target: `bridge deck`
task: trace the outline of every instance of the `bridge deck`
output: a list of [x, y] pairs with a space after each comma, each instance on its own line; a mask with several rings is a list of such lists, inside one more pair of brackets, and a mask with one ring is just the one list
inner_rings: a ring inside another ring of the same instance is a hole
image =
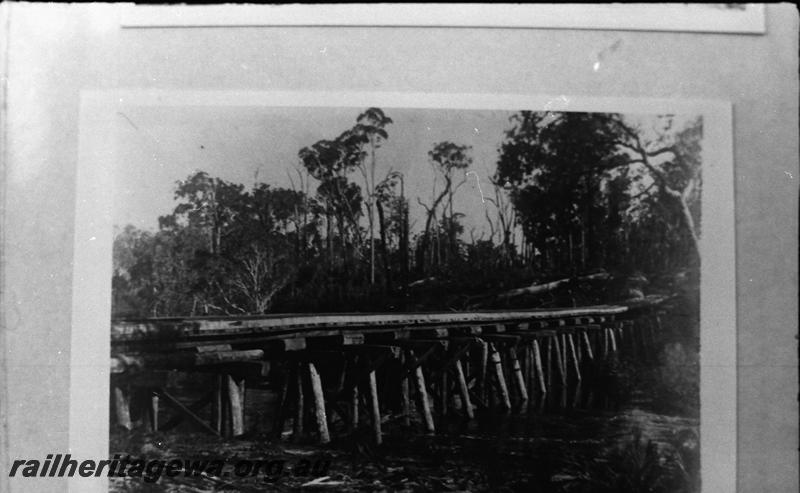
[[625, 313], [630, 308], [622, 305], [603, 305], [574, 308], [456, 312], [380, 313], [296, 314], [284, 314], [253, 316], [213, 317], [159, 318], [139, 320], [120, 320], [112, 322], [111, 331], [112, 344], [116, 342], [152, 340], [187, 340], [220, 336], [230, 337], [259, 335], [285, 337], [339, 335], [342, 329], [409, 328], [437, 325], [490, 324], [537, 320], [560, 319], [585, 316], [613, 316]]

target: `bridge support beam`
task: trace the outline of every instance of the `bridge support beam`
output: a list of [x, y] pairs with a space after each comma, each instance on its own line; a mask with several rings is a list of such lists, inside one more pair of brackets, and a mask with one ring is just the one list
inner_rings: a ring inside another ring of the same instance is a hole
[[551, 352], [555, 354], [555, 362], [561, 381], [562, 386], [566, 388], [566, 369], [565, 364], [563, 360], [562, 355], [561, 345], [559, 340], [559, 336], [556, 334], [549, 338], [550, 347], [548, 352], [551, 353]]
[[127, 430], [132, 430], [132, 423], [130, 415], [130, 392], [123, 384], [119, 383], [113, 386], [114, 404], [117, 424]]
[[149, 398], [149, 402], [148, 415], [150, 426], [150, 430], [153, 432], [157, 432], [159, 428], [159, 395], [155, 392], [151, 392]]
[[[159, 396], [163, 398], [166, 404], [171, 407], [185, 418], [194, 423], [202, 429], [215, 435], [220, 435], [205, 422], [190, 408], [188, 408], [175, 398], [163, 389], [157, 389]], [[167, 428], [166, 424], [163, 429]]]
[[615, 330], [612, 328], [608, 328], [609, 332], [610, 350], [612, 353], [616, 354], [618, 351], [616, 340]]
[[211, 419], [211, 427], [220, 435], [223, 433], [224, 413], [223, 409], [224, 403], [223, 382], [222, 375], [218, 374], [213, 376], [212, 386]]
[[[410, 393], [409, 378], [405, 373], [401, 377], [401, 410], [403, 417], [403, 423], [405, 427], [411, 427], [411, 416]], [[406, 368], [406, 353], [401, 351], [400, 359], [401, 371]]]
[[295, 412], [293, 426], [293, 439], [298, 440], [301, 438], [304, 432], [304, 421], [305, 417], [303, 379], [302, 364], [299, 360], [295, 366], [294, 378], [296, 391], [295, 394]]
[[359, 391], [357, 386], [355, 386], [350, 390], [349, 403], [349, 427], [351, 431], [355, 431], [358, 427], [359, 423]]
[[547, 389], [546, 382], [542, 360], [539, 342], [538, 340], [532, 340], [532, 346], [534, 365], [536, 373], [538, 380], [540, 390], [543, 395], [547, 395]]
[[230, 420], [230, 428], [227, 430], [233, 438], [244, 434], [245, 425], [244, 421], [245, 387], [245, 378], [236, 378], [229, 374], [224, 376], [227, 393], [227, 408], [229, 412]]
[[511, 366], [514, 377], [514, 381], [516, 385], [516, 392], [519, 400], [518, 407], [519, 411], [524, 411], [527, 407], [529, 398], [525, 381], [521, 366], [516, 352], [517, 348], [512, 346], [509, 350], [509, 356], [511, 360]]
[[273, 440], [280, 440], [282, 436], [288, 408], [288, 401], [290, 386], [290, 374], [288, 366], [283, 368], [280, 380], [278, 401], [275, 418], [272, 424], [272, 430], [271, 435]]
[[369, 399], [371, 410], [372, 425], [375, 443], [379, 445], [382, 443], [382, 426], [378, 394], [376, 375], [376, 370], [369, 371], [368, 381]]
[[319, 436], [319, 443], [326, 444], [330, 442], [330, 436], [329, 432], [321, 379], [320, 375], [313, 363], [309, 362], [308, 367], [311, 383], [312, 391], [314, 399], [314, 410]]
[[[429, 401], [428, 398], [426, 385], [423, 371], [421, 366], [416, 366], [414, 370], [414, 380], [419, 410], [421, 416], [427, 433], [431, 434], [435, 434], [435, 428]], [[409, 351], [409, 356], [413, 361], [413, 351]]]
[[536, 399], [536, 372], [533, 353], [533, 348], [532, 346], [533, 340], [529, 340], [524, 343], [523, 348], [524, 353], [523, 368], [525, 379], [526, 387], [529, 397], [529, 402], [528, 409], [531, 409]]
[[585, 345], [585, 349], [586, 355], [590, 361], [594, 361], [594, 356], [591, 343], [589, 337], [588, 330], [581, 330], [581, 338]]
[[573, 336], [572, 334], [566, 334], [567, 341], [569, 346], [569, 352], [572, 356], [573, 365], [577, 381], [580, 382], [582, 379], [581, 371], [580, 370], [579, 359], [577, 354]]
[[499, 352], [493, 344], [490, 344], [492, 367], [494, 374], [498, 389], [498, 396], [505, 410], [510, 410], [511, 408], [510, 398], [506, 381], [503, 371], [503, 364], [501, 356]]
[[488, 358], [489, 351], [487, 342], [481, 339], [480, 338], [477, 342], [479, 346], [479, 351], [478, 355], [479, 359], [478, 366], [477, 383], [476, 387], [478, 396], [481, 401], [486, 402], [487, 400], [487, 379], [489, 359]]
[[439, 373], [438, 399], [437, 408], [440, 421], [443, 423], [447, 416], [449, 406], [448, 369], [443, 367]]
[[468, 388], [461, 361], [456, 359], [455, 366], [456, 377], [459, 389], [459, 393], [463, 409], [465, 414], [468, 419], [474, 419], [474, 414]]

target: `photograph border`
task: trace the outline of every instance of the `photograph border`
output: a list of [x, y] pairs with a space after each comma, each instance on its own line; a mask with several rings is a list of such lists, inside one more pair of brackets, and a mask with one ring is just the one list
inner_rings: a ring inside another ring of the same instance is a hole
[[[701, 279], [701, 382], [700, 389], [701, 479], [704, 491], [736, 491], [736, 316], [734, 186], [732, 104], [715, 100], [587, 97], [531, 95], [305, 91], [203, 91], [121, 89], [81, 92], [76, 196], [70, 376], [69, 451], [76, 458], [104, 458], [108, 455], [109, 417], [110, 337], [114, 174], [117, 158], [119, 113], [130, 107], [228, 106], [233, 107], [338, 107], [427, 108], [475, 110], [538, 110], [654, 114], [673, 113], [698, 114], [703, 116]], [[70, 491], [108, 491], [108, 478], [71, 478]]]
[[691, 4], [647, 3], [633, 4], [608, 3], [604, 4], [349, 4], [323, 5], [280, 5], [198, 6], [178, 8], [163, 6], [136, 6], [122, 12], [121, 28], [226, 27], [477, 27], [502, 28], [578, 29], [763, 34], [766, 30], [764, 4], [745, 3], [746, 11], [721, 10], [701, 3]]

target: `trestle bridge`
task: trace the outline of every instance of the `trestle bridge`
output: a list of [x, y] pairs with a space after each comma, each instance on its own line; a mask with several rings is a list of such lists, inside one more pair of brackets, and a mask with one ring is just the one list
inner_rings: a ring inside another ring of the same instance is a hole
[[[149, 430], [166, 431], [185, 421], [210, 434], [233, 438], [246, 433], [245, 412], [247, 389], [270, 387], [277, 392], [277, 404], [271, 417], [273, 437], [279, 440], [288, 425], [296, 435], [311, 435], [321, 443], [329, 443], [335, 430], [367, 427], [376, 444], [382, 443], [384, 421], [388, 415], [399, 416], [407, 426], [419, 426], [421, 431], [432, 435], [453, 419], [473, 420], [478, 409], [525, 414], [537, 399], [586, 379], [594, 367], [622, 354], [635, 359], [651, 354], [660, 332], [659, 308], [664, 298], [652, 297], [625, 304], [556, 309], [420, 313], [341, 314], [296, 314], [238, 317], [164, 318], [113, 321], [111, 328], [111, 388], [113, 421], [127, 430], [134, 426], [131, 414], [144, 416]], [[167, 390], [168, 374], [173, 371], [204, 373], [209, 386], [200, 399], [190, 403]], [[171, 419], [161, 420], [168, 408]]]

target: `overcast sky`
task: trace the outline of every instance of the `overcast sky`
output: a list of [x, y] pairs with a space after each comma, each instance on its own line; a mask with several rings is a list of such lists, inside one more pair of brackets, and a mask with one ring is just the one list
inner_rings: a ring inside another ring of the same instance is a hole
[[[171, 212], [175, 206], [174, 195], [175, 182], [199, 170], [228, 181], [245, 184], [249, 189], [256, 180], [277, 187], [291, 187], [288, 175], [299, 165], [298, 150], [322, 139], [333, 139], [352, 126], [362, 108], [248, 107], [138, 107], [119, 114], [119, 163], [115, 168], [114, 225], [121, 226], [131, 224], [144, 229], [156, 230], [158, 217]], [[417, 196], [430, 205], [434, 175], [427, 154], [434, 144], [443, 141], [472, 146], [473, 164], [469, 170], [468, 181], [458, 192], [454, 206], [456, 211], [463, 213], [466, 236], [474, 227], [477, 235], [488, 229], [484, 211], [488, 206], [494, 218], [493, 205], [483, 200], [482, 194], [494, 196], [488, 179], [494, 172], [504, 131], [509, 127], [510, 111], [494, 111], [384, 108], [385, 113], [395, 122], [387, 127], [389, 138], [378, 152], [376, 178], [384, 177], [390, 169], [404, 173], [406, 197], [410, 200], [412, 232], [419, 232], [423, 225], [424, 209], [417, 203]], [[349, 178], [363, 187], [361, 174], [356, 171]]]
[[[290, 187], [288, 175], [299, 165], [298, 150], [322, 139], [333, 139], [354, 124], [357, 116], [365, 108], [173, 107], [169, 108], [138, 108], [119, 115], [119, 165], [116, 169], [114, 225], [133, 224], [141, 228], [156, 229], [158, 216], [171, 212], [175, 205], [173, 194], [176, 180], [184, 179], [198, 169], [226, 180], [252, 186], [255, 180], [280, 187]], [[487, 227], [483, 207], [493, 207], [482, 200], [481, 192], [492, 194], [487, 178], [494, 173], [500, 143], [512, 112], [389, 108], [383, 111], [395, 122], [387, 127], [389, 137], [377, 154], [377, 177], [383, 177], [392, 169], [405, 175], [405, 192], [411, 203], [411, 217], [418, 232], [424, 212], [417, 202], [417, 196], [429, 205], [434, 175], [427, 154], [434, 144], [446, 140], [459, 144], [472, 146], [473, 163], [468, 183], [460, 188], [454, 208], [466, 215], [467, 232], [473, 226], [480, 232]], [[363, 187], [361, 174], [355, 171], [349, 178]]]

